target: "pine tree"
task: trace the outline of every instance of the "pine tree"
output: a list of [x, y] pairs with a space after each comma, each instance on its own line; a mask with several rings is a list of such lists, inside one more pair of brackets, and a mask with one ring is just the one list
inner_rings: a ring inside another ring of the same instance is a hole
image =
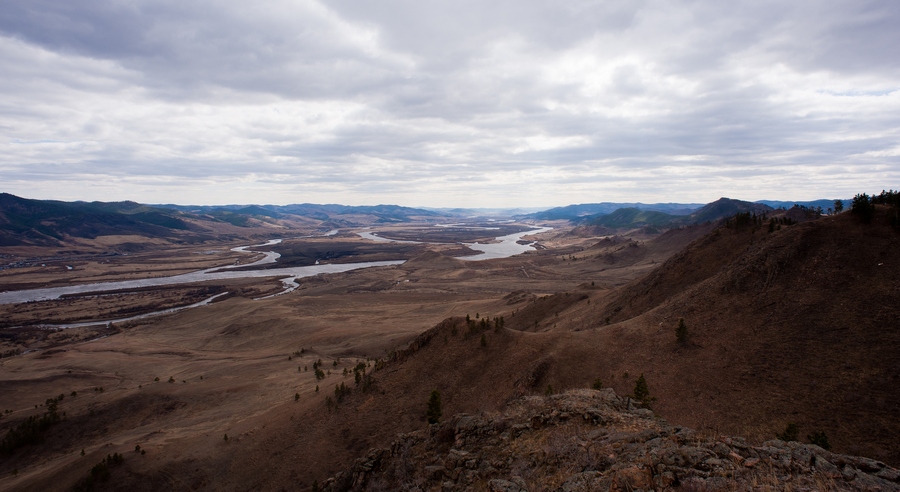
[[862, 222], [867, 223], [871, 222], [871, 221], [874, 216], [875, 208], [868, 195], [864, 193], [856, 195], [853, 199], [850, 212], [858, 216]]
[[683, 344], [687, 342], [688, 330], [685, 323], [684, 318], [679, 318], [678, 325], [676, 329], [676, 337], [678, 342]]
[[642, 372], [635, 384], [633, 397], [644, 406], [648, 408], [650, 404], [655, 398], [651, 398], [647, 382]]
[[794, 423], [789, 423], [786, 427], [783, 433], [777, 435], [778, 439], [786, 442], [791, 441], [798, 441], [799, 437], [799, 427]]
[[442, 415], [442, 408], [441, 397], [439, 391], [435, 389], [431, 393], [428, 401], [426, 413], [427, 420], [429, 424], [435, 424], [439, 422]]

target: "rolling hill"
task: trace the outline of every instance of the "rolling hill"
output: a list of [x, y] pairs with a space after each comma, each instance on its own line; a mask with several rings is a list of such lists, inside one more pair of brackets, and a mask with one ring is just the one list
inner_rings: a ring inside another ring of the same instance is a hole
[[655, 227], [669, 227], [678, 222], [679, 217], [662, 212], [649, 210], [642, 210], [635, 208], [620, 208], [611, 213], [594, 218], [587, 221], [585, 225], [596, 226], [601, 226], [613, 228]]
[[438, 219], [447, 215], [436, 212], [393, 205], [359, 206], [302, 204], [282, 206], [265, 205], [237, 206], [205, 206], [145, 205], [132, 202], [70, 202], [26, 199], [3, 192], [0, 196], [0, 246], [58, 246], [70, 238], [94, 239], [100, 236], [119, 236], [132, 235], [176, 241], [195, 241], [209, 239], [217, 235], [234, 236], [253, 236], [278, 234], [279, 230], [300, 228], [304, 230], [331, 227], [344, 227]]
[[104, 235], [117, 235], [130, 234], [160, 237], [171, 237], [178, 231], [187, 231], [193, 229], [178, 213], [130, 202], [70, 202], [25, 199], [3, 192], [0, 196], [0, 245], [9, 246], [25, 244], [48, 245], [58, 244], [65, 236], [92, 238]]
[[731, 199], [723, 197], [685, 215], [676, 215], [654, 210], [643, 210], [636, 208], [621, 208], [612, 212], [579, 218], [578, 223], [588, 227], [604, 227], [613, 229], [634, 228], [638, 227], [667, 228], [710, 222], [715, 222], [739, 213], [763, 214], [773, 211], [771, 207], [761, 204]]
[[566, 220], [575, 221], [589, 217], [596, 217], [614, 212], [623, 208], [632, 208], [644, 211], [654, 211], [667, 213], [671, 215], [686, 215], [699, 208], [703, 205], [701, 204], [659, 203], [655, 204], [628, 203], [603, 202], [599, 203], [576, 204], [560, 207], [556, 207], [546, 210], [526, 215], [524, 217], [540, 220]]

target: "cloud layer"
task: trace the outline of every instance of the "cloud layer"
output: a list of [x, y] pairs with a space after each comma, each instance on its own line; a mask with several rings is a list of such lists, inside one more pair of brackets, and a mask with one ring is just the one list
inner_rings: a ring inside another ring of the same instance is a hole
[[457, 2], [276, 0], [260, 5], [243, 2], [108, 0], [90, 1], [10, 0], [0, 12], [0, 176], [5, 191], [40, 198], [192, 203], [271, 203], [324, 202], [450, 206], [545, 206], [594, 201], [710, 201], [722, 195], [746, 199], [843, 197], [900, 186], [900, 40], [900, 4], [887, 0], [767, 2], [659, 1]]

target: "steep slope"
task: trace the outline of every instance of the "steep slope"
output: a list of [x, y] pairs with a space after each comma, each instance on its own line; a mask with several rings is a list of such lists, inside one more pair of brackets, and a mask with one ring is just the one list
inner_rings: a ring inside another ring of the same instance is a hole
[[[710, 423], [733, 432], [762, 435], [794, 422], [805, 432], [825, 431], [842, 451], [865, 454], [898, 463], [900, 452], [893, 444], [900, 436], [900, 429], [893, 418], [900, 410], [900, 282], [898, 278], [900, 237], [889, 225], [883, 209], [872, 225], [861, 224], [849, 213], [767, 233], [764, 228], [722, 229], [694, 243], [650, 275], [612, 295], [597, 316], [622, 322], [611, 328], [624, 338], [613, 343], [621, 349], [629, 348], [630, 355], [615, 354], [611, 364], [615, 371], [638, 370], [646, 373], [659, 392], [658, 410], [669, 419], [691, 425]], [[685, 343], [677, 342], [674, 331], [680, 317], [685, 319], [689, 335]], [[699, 404], [693, 409], [684, 400]]]

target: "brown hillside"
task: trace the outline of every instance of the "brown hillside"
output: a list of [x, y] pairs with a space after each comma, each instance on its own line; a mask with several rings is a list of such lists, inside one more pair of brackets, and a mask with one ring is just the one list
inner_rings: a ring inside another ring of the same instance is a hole
[[[900, 449], [894, 444], [900, 436], [895, 416], [900, 414], [900, 282], [898, 278], [900, 237], [882, 214], [870, 225], [861, 224], [849, 213], [768, 233], [765, 228], [722, 229], [696, 242], [652, 274], [615, 294], [601, 313], [618, 319], [631, 318], [612, 329], [628, 336], [615, 342], [613, 368], [645, 372], [659, 397], [658, 410], [673, 421], [696, 426], [708, 425], [732, 432], [761, 435], [780, 431], [788, 423], [798, 423], [803, 434], [824, 430], [834, 446], [844, 452], [859, 453], [896, 463], [900, 462]], [[689, 333], [688, 343], [678, 344], [673, 333], [680, 317], [685, 318]]]

